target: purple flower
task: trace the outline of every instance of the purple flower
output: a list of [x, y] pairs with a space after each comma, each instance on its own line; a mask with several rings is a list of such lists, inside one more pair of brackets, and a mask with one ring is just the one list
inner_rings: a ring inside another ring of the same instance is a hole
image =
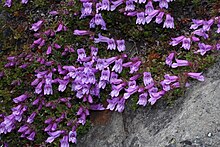
[[205, 31], [209, 31], [211, 26], [213, 25], [214, 21], [215, 20], [211, 19], [207, 21], [203, 21], [203, 30]]
[[119, 100], [119, 98], [115, 98], [111, 99], [107, 99], [108, 104], [106, 109], [108, 109], [112, 111], [116, 108], [115, 107]]
[[74, 33], [72, 34], [81, 36], [86, 35], [91, 35], [91, 32], [86, 30], [74, 30]]
[[220, 43], [219, 43], [217, 44], [216, 45], [216, 50], [220, 50]]
[[90, 105], [90, 110], [105, 110], [105, 109], [102, 104], [94, 104]]
[[145, 20], [148, 25], [154, 17], [159, 13], [159, 10], [153, 10], [146, 18], [146, 20]]
[[99, 13], [99, 10], [103, 9], [102, 8], [102, 4], [103, 3], [99, 2], [97, 3], [96, 4], [96, 13]]
[[136, 24], [140, 24], [144, 25], [145, 23], [145, 16], [144, 12], [139, 12], [141, 13], [137, 13], [137, 15]]
[[185, 60], [181, 60], [177, 59], [176, 60], [177, 63], [173, 63], [171, 66], [172, 68], [176, 68], [180, 66], [189, 66], [190, 62], [189, 64], [189, 61]]
[[122, 98], [118, 101], [115, 111], [122, 112], [123, 112], [125, 105], [125, 100], [126, 99]]
[[101, 10], [105, 10], [109, 11], [110, 9], [110, 4], [109, 0], [102, 0]]
[[148, 1], [148, 2], [145, 6], [145, 14], [147, 15], [151, 13], [154, 9], [152, 2], [153, 1]]
[[129, 81], [128, 83], [128, 87], [129, 88], [125, 89], [126, 93], [124, 93], [123, 97], [124, 99], [128, 99], [130, 96], [138, 91], [139, 86], [136, 85], [136, 81]]
[[53, 16], [58, 15], [56, 14], [60, 14], [56, 11], [50, 11], [49, 14]]
[[135, 10], [135, 6], [133, 2], [133, 0], [127, 0], [126, 3], [125, 11], [134, 11]]
[[111, 72], [110, 80], [110, 84], [119, 84], [123, 81], [120, 79], [118, 79], [118, 74], [114, 73], [116, 72]]
[[26, 131], [29, 127], [25, 124], [26, 125], [21, 126], [18, 131], [19, 132], [21, 133]]
[[77, 52], [78, 56], [77, 61], [82, 61], [84, 57], [85, 59], [86, 55], [84, 48], [80, 48], [82, 49], [77, 49]]
[[203, 37], [205, 39], [206, 39], [210, 36], [202, 29], [197, 29], [199, 30], [195, 30], [193, 33], [193, 34]]
[[111, 97], [118, 97], [121, 90], [125, 88], [123, 87], [126, 86], [126, 83], [122, 83], [120, 84], [116, 86], [117, 85], [112, 85], [112, 89], [111, 94], [110, 92]]
[[166, 0], [159, 0], [159, 4], [160, 8], [166, 8], [167, 10], [168, 6], [168, 1]]
[[150, 72], [144, 72], [143, 75], [143, 81], [146, 88], [147, 89], [149, 89], [153, 87], [154, 85], [154, 81], [152, 77]]
[[6, 0], [4, 6], [11, 7], [12, 1], [13, 0]]
[[164, 77], [165, 78], [164, 82], [167, 84], [169, 84], [178, 80], [178, 77], [176, 76], [170, 76], [169, 74], [165, 74]]
[[120, 5], [123, 4], [124, 0], [119, 0], [115, 1], [112, 1], [113, 6], [112, 4], [110, 8], [112, 12], [113, 11]]
[[70, 131], [69, 134], [69, 142], [76, 143], [77, 142], [76, 138], [77, 134], [76, 131]]
[[198, 28], [199, 26], [203, 25], [204, 20], [200, 20], [192, 19], [193, 23], [190, 28], [190, 29], [194, 29], [194, 30]]
[[167, 91], [171, 90], [171, 86], [164, 81], [161, 81], [160, 83], [162, 86], [164, 91]]
[[102, 70], [100, 80], [103, 81], [109, 81], [110, 75], [110, 70], [108, 69], [106, 70]]
[[147, 102], [147, 98], [148, 94], [147, 93], [143, 93], [139, 95], [139, 99], [137, 103], [138, 104], [144, 106], [146, 106]]
[[98, 52], [98, 48], [97, 48], [93, 46], [91, 46], [91, 56], [97, 56]]
[[136, 61], [132, 63], [130, 67], [130, 72], [128, 73], [132, 74], [138, 71], [141, 64], [141, 61]]
[[217, 28], [216, 33], [220, 33], [220, 20], [217, 26], [218, 26], [218, 30]]
[[166, 14], [166, 18], [164, 23], [163, 28], [174, 28], [174, 21], [173, 17], [170, 16], [170, 14]]
[[205, 53], [206, 55], [206, 52], [211, 50], [212, 48], [212, 46], [210, 45], [206, 45], [203, 43], [198, 43], [199, 49], [200, 50], [198, 50], [194, 53], [199, 53], [203, 56]]
[[52, 95], [53, 93], [52, 85], [50, 84], [45, 84], [44, 87], [44, 95]]
[[22, 0], [21, 3], [23, 4], [27, 4], [28, 2], [28, 0]]
[[185, 37], [183, 36], [178, 36], [180, 37], [172, 38], [171, 37], [172, 40], [169, 44], [173, 46], [175, 46], [179, 44], [181, 42], [182, 42]]
[[60, 146], [63, 147], [69, 147], [68, 136], [63, 136], [63, 137], [60, 141]]
[[196, 79], [200, 81], [204, 81], [204, 76], [202, 76], [202, 73], [187, 73], [188, 76], [194, 79]]
[[113, 66], [112, 71], [114, 71], [118, 73], [121, 73], [123, 68], [122, 64], [123, 60], [124, 59], [119, 59], [115, 61], [115, 65]]
[[51, 54], [52, 50], [52, 47], [50, 46], [48, 46], [46, 53], [47, 55]]
[[36, 132], [34, 131], [33, 130], [27, 138], [28, 140], [33, 141], [34, 141], [34, 139]]
[[107, 49], [114, 50], [116, 49], [116, 45], [114, 39], [112, 38], [107, 40], [108, 45]]
[[151, 103], [151, 105], [155, 104], [156, 101], [162, 97], [165, 93], [165, 91], [162, 91], [164, 90], [158, 92], [158, 89], [154, 87], [148, 90], [150, 97], [151, 98], [147, 101]]
[[59, 130], [54, 132], [49, 132], [47, 133], [51, 136], [50, 137], [49, 136], [45, 142], [50, 143], [52, 143], [54, 140], [55, 139], [60, 136], [60, 135], [64, 133], [64, 131]]
[[43, 20], [39, 20], [39, 21], [33, 24], [32, 25], [31, 29], [30, 30], [36, 31], [35, 32], [39, 30], [43, 23]]
[[105, 30], [106, 28], [106, 24], [104, 20], [103, 19], [101, 14], [95, 14], [94, 21], [96, 25], [100, 25], [103, 27], [101, 28]]
[[82, 12], [81, 17], [81, 18], [91, 15], [92, 11], [92, 3], [90, 2], [87, 2], [83, 3], [83, 8], [81, 10], [81, 14]]
[[103, 70], [106, 66], [106, 60], [104, 59], [99, 59], [97, 60], [96, 69], [101, 70]]
[[191, 49], [190, 48], [191, 43], [191, 39], [189, 38], [184, 38], [182, 41], [182, 47], [187, 50]]
[[64, 27], [62, 23], [59, 23], [58, 28], [57, 26], [56, 32], [58, 32], [62, 31], [63, 27]]
[[63, 80], [58, 79], [59, 84], [60, 84], [58, 88], [58, 91], [62, 91], [61, 92], [65, 91], [66, 87], [69, 82], [69, 79]]
[[104, 42], [108, 42], [109, 38], [104, 36], [102, 36], [99, 32], [98, 37], [99, 38], [94, 38], [94, 42], [97, 43]]
[[174, 57], [175, 53], [170, 53], [166, 58], [166, 59], [165, 63], [170, 66], [172, 65], [172, 61]]
[[197, 42], [201, 40], [197, 37], [193, 36], [192, 36], [192, 41]]
[[138, 0], [139, 4], [144, 3], [146, 3], [146, 0]]
[[160, 12], [156, 17], [155, 23], [156, 22], [158, 24], [162, 23], [164, 14], [164, 12]]
[[24, 94], [20, 95], [20, 96], [13, 99], [13, 100], [15, 103], [19, 103], [25, 101], [28, 97], [28, 95], [27, 94]]
[[30, 123], [30, 125], [33, 121], [37, 113], [35, 112], [34, 112], [28, 117], [27, 122], [28, 123]]
[[116, 40], [117, 46], [117, 48], [119, 52], [124, 51], [126, 47], [125, 46], [125, 41], [123, 40]]

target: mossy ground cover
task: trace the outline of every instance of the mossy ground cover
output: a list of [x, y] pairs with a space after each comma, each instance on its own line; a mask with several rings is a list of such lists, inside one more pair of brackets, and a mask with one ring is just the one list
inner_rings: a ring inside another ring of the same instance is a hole
[[[216, 51], [212, 51], [204, 56], [194, 54], [192, 50], [186, 52], [178, 47], [171, 47], [169, 44], [171, 37], [175, 37], [183, 34], [187, 34], [190, 23], [192, 18], [204, 19], [219, 15], [219, 5], [218, 0], [212, 0], [203, 2], [196, 0], [191, 1], [187, 0], [177, 0], [170, 5], [171, 12], [174, 16], [175, 20], [175, 29], [163, 29], [161, 25], [153, 23], [146, 25], [136, 25], [134, 17], [125, 17], [124, 15], [114, 12], [104, 13], [102, 17], [106, 20], [108, 30], [100, 32], [100, 28], [92, 29], [96, 34], [101, 33], [104, 35], [126, 40], [126, 45], [127, 49], [125, 52], [130, 57], [139, 56], [143, 62], [139, 72], [150, 71], [156, 81], [162, 81], [164, 74], [178, 75], [181, 79], [181, 83], [182, 89], [175, 89], [166, 94], [161, 100], [166, 100], [168, 105], [174, 103], [177, 98], [184, 94], [186, 78], [183, 72], [203, 72], [214, 63], [218, 54]], [[50, 40], [62, 45], [72, 45], [76, 48], [84, 47], [87, 48], [94, 44], [88, 37], [77, 36], [73, 36], [73, 30], [78, 29], [86, 29], [91, 18], [80, 19], [72, 14], [79, 12], [81, 4], [76, 1], [72, 7], [58, 1], [47, 1], [37, 0], [26, 5], [22, 5], [18, 2], [14, 2], [13, 6], [9, 9], [1, 6], [0, 9], [1, 13], [0, 20], [0, 54], [1, 56], [0, 69], [5, 75], [1, 77], [0, 88], [0, 114], [10, 114], [11, 106], [15, 105], [11, 99], [27, 91], [33, 91], [33, 87], [28, 86], [34, 79], [34, 72], [40, 65], [34, 62], [25, 69], [17, 68], [5, 68], [8, 56], [18, 55], [22, 53], [39, 55], [45, 57], [48, 61], [52, 60], [62, 65], [71, 65], [77, 57], [76, 53], [61, 56], [63, 50], [53, 50], [53, 54], [46, 56], [42, 53], [46, 52], [46, 47], [30, 49], [30, 44], [34, 41], [33, 32], [30, 31], [30, 25], [43, 17], [48, 25], [43, 29], [56, 28], [58, 23], [62, 20], [65, 25], [69, 28], [66, 32], [59, 33], [59, 36]], [[47, 135], [42, 128], [46, 127], [44, 123], [45, 117], [59, 117], [62, 112], [68, 112], [67, 118], [74, 118], [79, 106], [79, 100], [72, 100], [71, 103], [75, 106], [70, 109], [64, 105], [60, 105], [53, 110], [45, 108], [41, 109], [41, 115], [38, 115], [33, 123], [37, 132], [36, 140], [32, 142], [21, 138], [17, 131], [4, 135], [0, 136], [0, 144], [6, 142], [11, 146], [33, 146], [40, 145], [44, 146]], [[185, 59], [191, 62], [191, 66], [176, 69], [172, 69], [167, 66], [164, 61], [170, 52], [176, 52], [177, 58]], [[119, 55], [113, 51], [107, 51], [105, 44], [96, 44], [99, 49], [99, 56], [105, 58]], [[53, 96], [46, 96], [47, 100], [54, 101], [60, 97], [74, 97], [74, 93], [69, 89], [64, 93], [55, 92]], [[58, 9], [63, 11], [68, 10], [70, 13], [56, 17], [47, 16], [48, 11]], [[85, 134], [91, 125], [89, 120], [84, 126], [79, 126], [77, 132], [79, 136]], [[109, 91], [110, 87], [102, 91], [100, 101], [105, 102], [108, 97], [105, 91]], [[134, 104], [132, 106], [135, 110], [137, 107], [138, 95], [133, 95], [132, 100]], [[121, 73], [121, 77], [125, 79], [130, 76], [126, 70]], [[214, 36], [207, 41], [211, 42], [219, 39], [220, 36]], [[51, 146], [58, 146], [59, 141], [54, 141]], [[65, 124], [60, 123], [59, 128], [65, 127]], [[0, 117], [0, 122], [2, 122], [3, 117]], [[29, 107], [35, 111], [35, 107]], [[30, 114], [28, 113], [24, 116], [28, 117]], [[24, 58], [22, 62], [27, 62]], [[17, 129], [22, 124], [18, 124]], [[32, 101], [36, 96], [29, 100]], [[156, 83], [158, 86], [160, 83]]]

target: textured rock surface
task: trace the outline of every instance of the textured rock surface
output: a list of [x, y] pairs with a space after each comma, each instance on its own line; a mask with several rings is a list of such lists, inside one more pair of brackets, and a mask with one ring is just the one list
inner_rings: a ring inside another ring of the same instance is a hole
[[220, 147], [220, 71], [220, 61], [206, 72], [206, 78], [205, 82], [198, 83], [194, 83], [187, 92], [185, 96], [175, 101], [175, 105], [171, 107], [166, 106], [161, 99], [155, 106], [151, 107], [139, 108], [135, 111], [131, 110], [126, 110], [123, 114], [115, 113], [114, 112], [106, 125], [97, 125], [91, 129], [89, 133], [81, 139], [79, 141], [77, 146], [80, 147], [161, 147], [189, 147], [193, 146], [198, 147]]

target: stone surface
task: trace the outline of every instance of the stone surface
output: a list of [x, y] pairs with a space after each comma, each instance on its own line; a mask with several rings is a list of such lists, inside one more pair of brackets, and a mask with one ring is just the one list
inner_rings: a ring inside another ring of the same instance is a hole
[[204, 74], [207, 76], [205, 82], [194, 82], [192, 86], [189, 88], [184, 96], [175, 101], [175, 104], [171, 107], [166, 106], [162, 99], [155, 106], [140, 107], [135, 111], [126, 109], [124, 113], [113, 113], [106, 125], [97, 125], [92, 128], [89, 133], [78, 141], [77, 147], [166, 147], [219, 147], [220, 145], [220, 71], [220, 62], [218, 62]]

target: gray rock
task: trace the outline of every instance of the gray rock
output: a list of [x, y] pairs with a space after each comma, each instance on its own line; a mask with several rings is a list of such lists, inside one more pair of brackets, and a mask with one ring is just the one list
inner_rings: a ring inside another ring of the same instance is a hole
[[110, 121], [105, 125], [101, 125], [95, 126], [90, 130], [88, 134], [78, 141], [77, 147], [166, 147], [219, 147], [220, 145], [220, 71], [220, 61], [206, 72], [206, 78], [205, 82], [195, 82], [189, 89], [184, 96], [175, 101], [174, 106], [170, 107], [166, 106], [162, 98], [155, 106], [140, 107], [135, 111], [126, 109], [122, 114], [114, 112], [111, 117]]

